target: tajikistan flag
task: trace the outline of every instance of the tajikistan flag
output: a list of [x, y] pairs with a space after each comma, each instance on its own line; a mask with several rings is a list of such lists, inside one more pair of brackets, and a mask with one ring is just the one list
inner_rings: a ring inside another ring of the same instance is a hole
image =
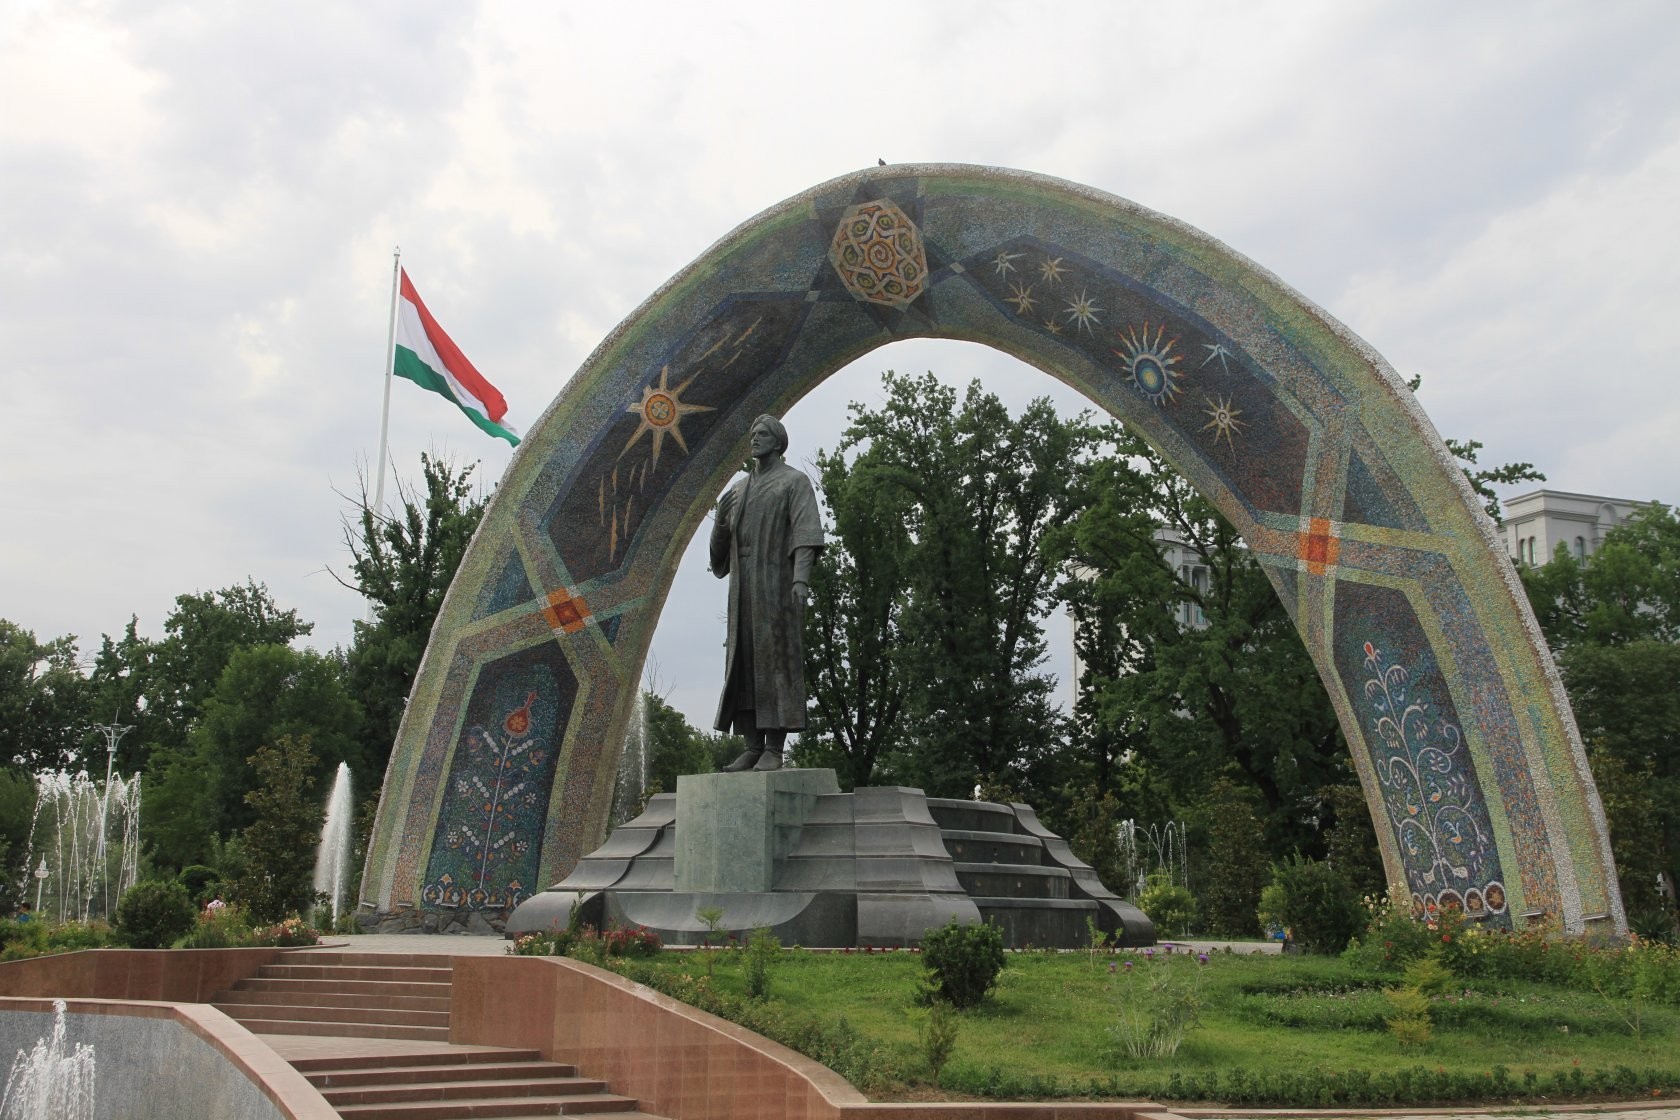
[[393, 372], [453, 401], [480, 430], [518, 446], [518, 431], [505, 419], [506, 399], [476, 369], [434, 319], [418, 295], [405, 270], [401, 271]]

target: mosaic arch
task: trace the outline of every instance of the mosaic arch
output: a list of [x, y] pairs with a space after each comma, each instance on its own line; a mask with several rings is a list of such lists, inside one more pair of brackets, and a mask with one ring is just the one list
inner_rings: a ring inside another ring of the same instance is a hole
[[486, 513], [433, 631], [387, 774], [364, 883], [365, 902], [377, 909], [502, 910], [558, 880], [605, 839], [618, 757], [647, 648], [683, 550], [741, 460], [751, 417], [783, 413], [832, 373], [875, 348], [906, 337], [948, 337], [992, 345], [1074, 386], [1150, 441], [1238, 527], [1290, 610], [1334, 701], [1374, 817], [1389, 878], [1422, 906], [1453, 901], [1501, 926], [1626, 932], [1602, 812], [1565, 696], [1507, 558], [1434, 429], [1400, 379], [1369, 346], [1261, 268], [1189, 226], [1097, 190], [1027, 173], [951, 164], [873, 168], [825, 183], [748, 220], [649, 298], [586, 361], [521, 444]]

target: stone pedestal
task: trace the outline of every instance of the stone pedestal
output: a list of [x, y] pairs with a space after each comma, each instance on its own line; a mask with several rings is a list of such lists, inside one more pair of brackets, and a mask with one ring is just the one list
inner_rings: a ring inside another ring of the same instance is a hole
[[[902, 787], [862, 788], [842, 794], [832, 769], [788, 770], [679, 777], [676, 793], [655, 795], [640, 816], [615, 830], [603, 846], [581, 860], [564, 881], [524, 902], [508, 921], [508, 935], [566, 925], [571, 918], [597, 926], [646, 926], [671, 944], [700, 944], [723, 932], [744, 936], [754, 928], [768, 928], [786, 944], [829, 947], [917, 945], [929, 927], [986, 920], [999, 924], [1008, 945], [1074, 948], [1087, 944], [1089, 920], [1129, 945], [1153, 942], [1153, 924], [1134, 907], [1111, 894], [1061, 840], [1044, 829], [1029, 806], [929, 799], [919, 790]], [[698, 915], [719, 910], [715, 931]]]
[[826, 769], [786, 769], [775, 771], [680, 776], [677, 785], [675, 889], [680, 892], [707, 893], [756, 893], [772, 891], [781, 864], [797, 845], [802, 826], [820, 796], [840, 794], [834, 771]]

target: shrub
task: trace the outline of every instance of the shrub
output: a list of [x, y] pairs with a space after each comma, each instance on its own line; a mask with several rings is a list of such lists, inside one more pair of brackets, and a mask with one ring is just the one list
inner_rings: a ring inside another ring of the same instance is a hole
[[1137, 904], [1154, 922], [1158, 936], [1179, 937], [1188, 933], [1195, 921], [1197, 910], [1195, 898], [1187, 888], [1173, 884], [1165, 870], [1157, 870], [1148, 876], [1144, 889], [1139, 893]]
[[578, 935], [572, 929], [556, 927], [544, 931], [534, 931], [516, 938], [506, 950], [509, 954], [533, 956], [564, 956]]
[[220, 948], [241, 947], [249, 943], [253, 933], [249, 919], [244, 909], [237, 905], [221, 905], [201, 910], [191, 931], [173, 944], [178, 948]]
[[746, 979], [749, 998], [761, 1000], [769, 998], [769, 968], [780, 954], [781, 944], [765, 926], [753, 930], [748, 941]]
[[320, 933], [300, 917], [294, 915], [275, 924], [252, 931], [247, 943], [254, 946], [285, 947], [311, 946], [320, 943]]
[[923, 1057], [927, 1064], [933, 1086], [937, 1089], [940, 1083], [941, 1073], [953, 1053], [959, 1030], [959, 1020], [955, 1008], [945, 1001], [937, 1000], [931, 1003], [919, 1028], [918, 1038], [922, 1048]]
[[113, 943], [114, 937], [111, 927], [102, 921], [84, 923], [73, 921], [54, 926], [37, 919], [26, 922], [0, 921], [0, 960], [15, 960], [44, 955], [105, 947]]
[[1263, 903], [1276, 909], [1275, 916], [1289, 931], [1297, 944], [1311, 952], [1335, 954], [1344, 951], [1363, 924], [1363, 912], [1353, 887], [1330, 865], [1297, 856], [1287, 862], [1274, 865], [1272, 885], [1263, 895]]
[[135, 884], [126, 891], [119, 902], [115, 917], [116, 932], [126, 945], [134, 948], [153, 949], [169, 947], [177, 939], [193, 931], [197, 917], [197, 910], [185, 887], [177, 881], [147, 880]]
[[1409, 963], [1424, 956], [1441, 944], [1439, 932], [1413, 916], [1409, 897], [1391, 895], [1384, 899], [1367, 898], [1362, 902], [1369, 915], [1363, 934], [1352, 942], [1344, 953], [1344, 959], [1362, 969], [1381, 972], [1400, 972]]
[[662, 942], [658, 935], [644, 926], [632, 927], [617, 927], [610, 930], [602, 938], [605, 955], [610, 957], [652, 958], [662, 952]]
[[1003, 937], [999, 927], [988, 923], [961, 925], [953, 918], [947, 925], [926, 930], [922, 939], [922, 964], [931, 975], [930, 994], [934, 999], [943, 1000], [960, 1009], [977, 1006], [994, 986], [1004, 964]]
[[709, 977], [694, 977], [684, 973], [674, 974], [655, 967], [633, 963], [627, 965], [629, 977], [674, 998], [738, 1024], [800, 1052], [835, 1071], [866, 1093], [878, 1093], [906, 1077], [898, 1054], [864, 1040], [842, 1015], [833, 1021], [794, 1011], [777, 1001], [752, 1001], [717, 990]]
[[1189, 1031], [1197, 1025], [1203, 1001], [1200, 991], [1201, 970], [1206, 963], [1187, 954], [1156, 954], [1148, 949], [1137, 958], [1125, 960], [1115, 975], [1116, 1023], [1108, 1029], [1122, 1053], [1134, 1058], [1170, 1057], [1176, 1053]]
[[177, 875], [177, 879], [186, 889], [196, 904], [203, 905], [214, 897], [222, 881], [222, 875], [214, 868], [200, 864], [185, 866]]

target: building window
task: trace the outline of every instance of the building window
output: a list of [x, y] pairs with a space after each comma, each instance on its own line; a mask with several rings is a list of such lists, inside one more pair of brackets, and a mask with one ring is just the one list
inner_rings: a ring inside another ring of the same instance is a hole
[[1584, 560], [1586, 555], [1586, 544], [1584, 536], [1577, 536], [1574, 540], [1574, 554], [1577, 560]]

